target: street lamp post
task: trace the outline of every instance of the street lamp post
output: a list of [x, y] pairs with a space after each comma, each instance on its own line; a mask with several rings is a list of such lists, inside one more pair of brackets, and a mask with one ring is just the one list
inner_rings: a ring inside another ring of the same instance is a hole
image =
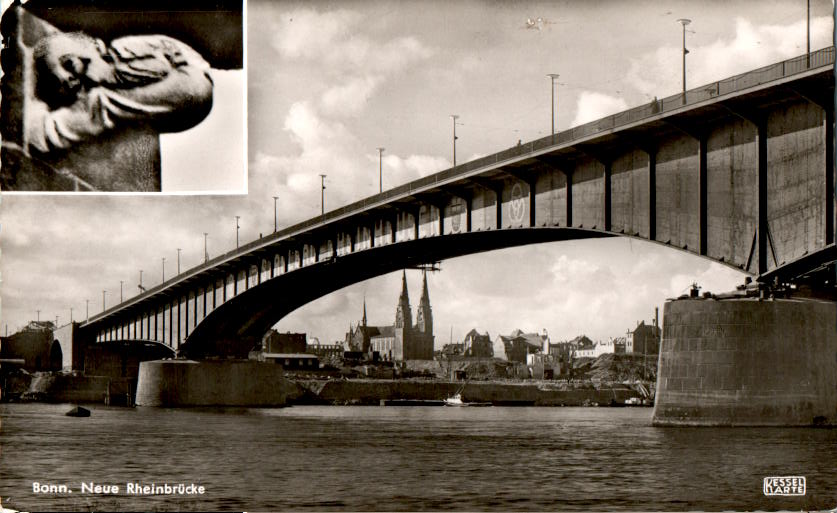
[[377, 148], [379, 155], [379, 193], [383, 192], [382, 191], [382, 154], [385, 149], [384, 147], [379, 147]]
[[203, 233], [204, 237], [204, 262], [205, 264], [208, 260], [207, 243], [207, 239], [208, 233], [206, 232]]
[[321, 180], [321, 215], [324, 215], [324, 192], [326, 188], [324, 184], [324, 180], [327, 175], [323, 174], [320, 174]]
[[277, 204], [278, 196], [273, 196], [274, 204], [274, 234], [278, 229], [278, 213]]
[[165, 282], [165, 257], [162, 257], [162, 282]]
[[123, 302], [123, 280], [120, 280], [120, 303]]
[[106, 307], [106, 303], [105, 298], [106, 294], [106, 290], [104, 290], [102, 291], [103, 305], [103, 312], [105, 311]]
[[555, 112], [556, 108], [555, 101], [555, 81], [560, 75], [555, 73], [551, 73], [546, 75], [551, 78], [551, 126], [552, 144], [556, 143], [555, 142]]
[[239, 224], [240, 216], [236, 215], [235, 217], [236, 221], [236, 248], [240, 247], [239, 246], [239, 228], [240, 228]]
[[85, 299], [86, 307], [86, 322], [89, 322], [89, 299]]
[[455, 114], [450, 116], [452, 120], [453, 130], [453, 167], [456, 168], [456, 140], [458, 139], [456, 135], [456, 120], [459, 116]]
[[806, 19], [806, 68], [810, 68], [810, 51], [811, 53], [810, 44], [810, 0], [807, 0]]
[[177, 274], [179, 275], [181, 270], [180, 261], [181, 248], [177, 248]]
[[142, 293], [144, 290], [142, 284], [142, 282], [143, 270], [139, 270], [139, 283], [138, 288], [140, 289], [140, 293]]
[[39, 322], [39, 318], [40, 310], [36, 310], [36, 322]]
[[691, 23], [691, 19], [682, 18], [677, 20], [682, 26], [682, 94], [683, 92], [682, 103], [685, 104], [686, 102], [686, 56], [689, 52], [686, 48], [685, 42], [685, 38], [686, 26]]

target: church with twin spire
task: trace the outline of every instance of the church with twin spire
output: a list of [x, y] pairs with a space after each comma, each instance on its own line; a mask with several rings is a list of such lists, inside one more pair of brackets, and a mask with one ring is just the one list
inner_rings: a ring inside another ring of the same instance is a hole
[[433, 359], [434, 345], [433, 322], [426, 276], [426, 271], [423, 276], [422, 292], [416, 316], [416, 323], [413, 324], [406, 279], [406, 272], [402, 272], [402, 287], [397, 306], [394, 325], [385, 326], [371, 326], [367, 324], [366, 304], [364, 300], [362, 320], [346, 334], [345, 349], [349, 351], [361, 351], [373, 358], [376, 352], [379, 358], [386, 361], [395, 361]]

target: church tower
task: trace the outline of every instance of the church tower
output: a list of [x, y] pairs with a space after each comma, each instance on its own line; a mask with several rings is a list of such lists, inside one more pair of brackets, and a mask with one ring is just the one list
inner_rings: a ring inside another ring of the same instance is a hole
[[412, 320], [406, 281], [406, 272], [402, 270], [402, 288], [397, 308], [394, 328], [404, 328], [408, 330], [412, 328]]
[[423, 288], [417, 313], [416, 330], [427, 335], [433, 335], [433, 322], [426, 276], [426, 271], [423, 272]]
[[365, 296], [364, 294], [363, 305], [363, 310], [362, 325], [365, 329], [367, 326], [367, 316], [366, 307]]

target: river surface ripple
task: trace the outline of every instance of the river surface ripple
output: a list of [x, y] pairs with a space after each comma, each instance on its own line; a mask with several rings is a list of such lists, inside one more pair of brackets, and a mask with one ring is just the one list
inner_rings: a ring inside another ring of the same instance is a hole
[[[4, 507], [20, 510], [387, 510], [465, 510], [469, 511], [544, 510], [789, 510], [832, 509], [837, 503], [837, 429], [791, 428], [653, 428], [650, 408], [574, 408], [494, 407], [489, 408], [304, 406], [276, 409], [180, 409], [93, 407], [90, 419], [65, 417], [71, 405], [0, 404], [0, 494]], [[203, 496], [132, 496], [125, 493], [126, 482], [184, 484], [195, 483], [206, 487]], [[799, 475], [808, 478], [805, 497], [765, 497], [762, 488], [764, 477]], [[81, 482], [120, 486], [118, 496], [82, 493]], [[69, 485], [70, 494], [34, 494], [32, 482]]]

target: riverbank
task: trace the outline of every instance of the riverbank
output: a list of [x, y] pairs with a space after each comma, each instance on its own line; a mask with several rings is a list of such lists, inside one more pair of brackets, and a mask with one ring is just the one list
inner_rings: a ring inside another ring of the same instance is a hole
[[400, 399], [404, 400], [429, 401], [443, 400], [460, 391], [463, 402], [488, 403], [497, 405], [544, 406], [597, 406], [624, 405], [629, 400], [643, 400], [643, 395], [639, 387], [620, 383], [595, 385], [591, 383], [581, 384], [571, 384], [564, 382], [534, 381], [530, 382], [473, 381], [465, 383], [437, 380], [396, 380], [350, 379], [321, 380], [297, 379], [291, 377], [290, 381], [296, 385], [296, 393], [290, 393], [287, 399], [289, 404], [372, 405], [377, 405], [386, 400]]
[[[465, 383], [438, 379], [316, 379], [290, 375], [283, 386], [286, 405], [378, 405], [387, 400], [441, 401], [459, 392], [465, 402], [490, 403], [494, 405], [533, 406], [599, 406], [624, 405], [627, 400], [641, 401], [649, 387], [616, 383], [569, 383], [565, 381], [519, 381], [515, 382], [499, 380], [469, 381]], [[136, 379], [117, 379], [65, 373], [37, 373], [30, 375], [20, 375], [12, 379], [7, 378], [2, 398], [4, 402], [36, 402], [125, 405], [130, 406], [135, 403]]]

